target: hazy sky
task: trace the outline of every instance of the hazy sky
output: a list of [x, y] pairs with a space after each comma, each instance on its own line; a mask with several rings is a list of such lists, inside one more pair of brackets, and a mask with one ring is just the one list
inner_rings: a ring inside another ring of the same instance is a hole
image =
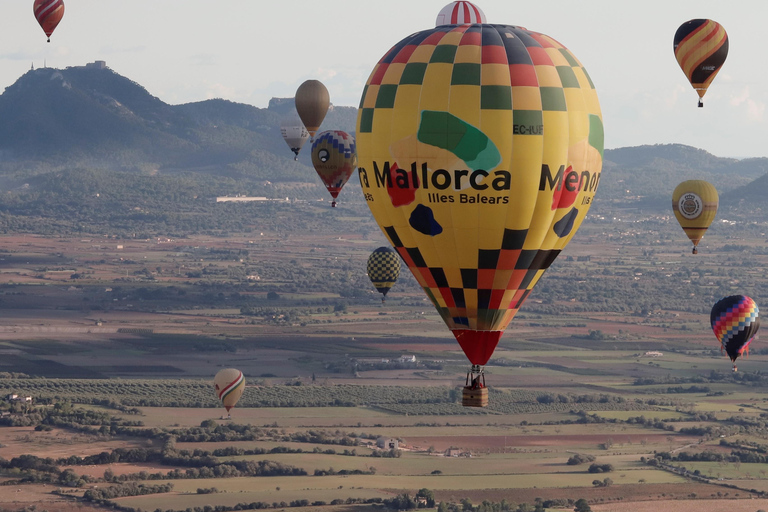
[[[324, 0], [65, 0], [67, 13], [48, 44], [32, 13], [33, 0], [0, 0], [0, 87], [5, 88], [34, 65], [62, 68], [104, 59], [112, 70], [143, 85], [150, 93], [171, 105], [218, 97], [265, 108], [271, 96], [290, 97], [302, 81], [313, 77], [325, 82], [335, 105], [357, 106], [364, 83], [376, 62], [392, 45], [413, 32], [433, 27], [437, 13], [448, 0]], [[603, 112], [607, 148], [660, 143], [681, 143], [702, 148], [718, 156], [745, 157], [768, 157], [768, 64], [768, 38], [763, 34], [768, 11], [768, 0], [646, 0], [640, 3], [618, 0], [477, 0], [489, 23], [518, 25], [549, 35], [568, 47], [587, 68], [597, 88]], [[711, 18], [721, 23], [729, 34], [730, 50], [727, 61], [707, 93], [703, 110], [696, 107], [697, 97], [673, 58], [672, 41], [678, 25], [692, 18]]]

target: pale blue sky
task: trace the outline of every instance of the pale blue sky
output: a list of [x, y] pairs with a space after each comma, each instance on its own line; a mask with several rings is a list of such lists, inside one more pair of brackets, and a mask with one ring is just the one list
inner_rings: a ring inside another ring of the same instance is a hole
[[[362, 88], [375, 63], [392, 45], [411, 33], [434, 26], [435, 16], [448, 0], [389, 0], [381, 3], [368, 0], [288, 0], [280, 2], [253, 0], [66, 0], [66, 14], [49, 45], [32, 14], [32, 0], [1, 0], [0, 5], [0, 88], [8, 87], [33, 64], [62, 68], [104, 59], [112, 70], [145, 86], [150, 93], [173, 105], [218, 97], [266, 108], [270, 96], [291, 97], [300, 83], [309, 78], [318, 78], [328, 86], [334, 105], [357, 106]], [[607, 148], [674, 142], [702, 148], [719, 156], [745, 157], [768, 156], [768, 72], [764, 26], [768, 11], [767, 0], [646, 0], [638, 3], [619, 0], [542, 0], [538, 1], [480, 0], [475, 3], [484, 10], [489, 23], [518, 25], [549, 35], [568, 47], [584, 64], [596, 85], [603, 110]], [[678, 26], [691, 18], [711, 18], [723, 24], [730, 37], [729, 57], [706, 96], [703, 110], [696, 107], [697, 98], [674, 59], [671, 40]]]

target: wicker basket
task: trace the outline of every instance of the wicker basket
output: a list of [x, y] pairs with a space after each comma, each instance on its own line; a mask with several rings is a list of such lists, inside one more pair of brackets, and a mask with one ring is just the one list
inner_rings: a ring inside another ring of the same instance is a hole
[[464, 387], [462, 395], [462, 405], [466, 407], [486, 407], [488, 404], [488, 389], [484, 387], [473, 389], [470, 387]]

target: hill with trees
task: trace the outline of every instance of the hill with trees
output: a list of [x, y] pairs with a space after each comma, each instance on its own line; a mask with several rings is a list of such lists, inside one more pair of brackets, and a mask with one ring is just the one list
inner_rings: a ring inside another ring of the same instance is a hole
[[[30, 69], [0, 95], [0, 188], [0, 232], [26, 231], [32, 228], [59, 232], [135, 228], [173, 232], [240, 229], [244, 208], [215, 206], [211, 201], [214, 196], [251, 195], [283, 200], [328, 201], [328, 196], [311, 166], [308, 143], [297, 162], [280, 136], [280, 119], [294, 111], [293, 98], [273, 98], [267, 109], [219, 99], [176, 105], [167, 104], [130, 79], [96, 63], [62, 69]], [[721, 192], [721, 209], [736, 208], [748, 197], [753, 208], [760, 208], [767, 199], [759, 192], [768, 172], [768, 158], [741, 160], [717, 157], [701, 149], [677, 144], [664, 144], [606, 150], [602, 177], [594, 211], [604, 215], [615, 209], [635, 208], [667, 212], [673, 187], [685, 179], [707, 179]], [[340, 129], [354, 133], [357, 108], [335, 106], [329, 112], [321, 129]], [[357, 215], [369, 218], [356, 178], [352, 178], [339, 199]], [[283, 216], [288, 224], [300, 225], [289, 209]]]

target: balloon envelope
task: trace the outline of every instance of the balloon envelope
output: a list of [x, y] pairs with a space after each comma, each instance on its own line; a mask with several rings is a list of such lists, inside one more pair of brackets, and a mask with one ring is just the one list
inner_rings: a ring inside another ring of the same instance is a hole
[[301, 121], [298, 116], [290, 116], [281, 120], [281, 134], [284, 140], [289, 147], [295, 154], [295, 159], [297, 159], [300, 151], [310, 136], [304, 125]]
[[295, 96], [295, 102], [296, 110], [298, 114], [310, 135], [313, 139], [323, 121], [330, 105], [330, 99], [328, 91], [324, 85], [319, 81], [315, 80], [307, 80], [298, 87]]
[[61, 20], [65, 9], [63, 0], [35, 0], [33, 7], [35, 17], [48, 38], [50, 42], [50, 37]]
[[321, 132], [317, 136], [312, 144], [311, 157], [313, 166], [333, 198], [332, 206], [335, 206], [338, 195], [356, 168], [357, 162], [355, 139], [344, 131], [335, 130]]
[[388, 292], [398, 279], [401, 267], [399, 255], [392, 249], [388, 247], [379, 247], [372, 252], [367, 261], [367, 273], [374, 287], [383, 295], [382, 302]]
[[[688, 80], [701, 98], [705, 95], [709, 86], [716, 76], [727, 57], [729, 44], [726, 31], [719, 23], [708, 19], [693, 19], [682, 24], [675, 33], [673, 45], [675, 57]], [[703, 105], [700, 99], [699, 106]]]
[[741, 295], [734, 295], [722, 299], [715, 303], [711, 311], [710, 318], [712, 329], [722, 346], [733, 363], [742, 354], [748, 352], [749, 345], [759, 328], [759, 310], [754, 300], [747, 296]]
[[232, 368], [219, 371], [214, 378], [214, 387], [218, 397], [228, 412], [234, 407], [240, 398], [245, 388], [245, 380], [241, 371]]
[[514, 26], [467, 24], [442, 26], [412, 34], [396, 44], [376, 65], [363, 92], [356, 128], [359, 176], [367, 202], [378, 224], [424, 290], [474, 366], [487, 363], [501, 335], [541, 276], [576, 232], [589, 209], [600, 178], [603, 148], [603, 125], [596, 91], [585, 69], [567, 49], [548, 36]]
[[436, 26], [456, 24], [475, 23], [486, 23], [486, 19], [485, 15], [481, 9], [469, 1], [454, 1], [444, 7], [438, 14], [436, 21]]
[[696, 248], [707, 230], [715, 218], [719, 202], [719, 198], [716, 188], [711, 184], [703, 180], [690, 180], [680, 183], [673, 192], [672, 199], [672, 207], [676, 218], [686, 234], [693, 243], [695, 255], [697, 251]]

